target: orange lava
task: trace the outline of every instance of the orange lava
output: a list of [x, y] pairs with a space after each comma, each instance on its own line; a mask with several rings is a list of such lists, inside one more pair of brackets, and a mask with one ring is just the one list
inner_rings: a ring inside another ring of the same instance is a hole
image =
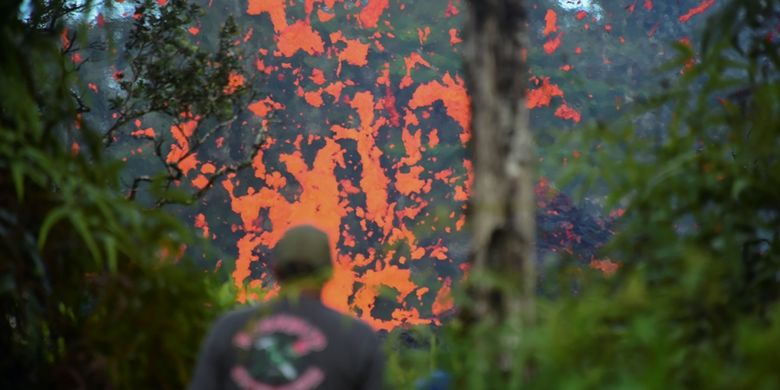
[[453, 119], [467, 132], [470, 127], [470, 101], [462, 79], [458, 75], [454, 80], [449, 73], [446, 73], [443, 79], [443, 83], [434, 80], [426, 84], [422, 84], [415, 90], [409, 106], [414, 109], [421, 107], [429, 106], [436, 101], [442, 101], [446, 109], [447, 114]]
[[194, 119], [186, 121], [179, 125], [173, 125], [170, 130], [173, 137], [176, 142], [171, 147], [166, 159], [167, 164], [176, 164], [185, 176], [198, 165], [197, 153], [189, 153], [190, 144], [189, 139], [198, 125], [198, 121]]
[[341, 63], [345, 62], [351, 65], [358, 66], [364, 66], [368, 64], [367, 58], [370, 45], [363, 43], [358, 39], [348, 39], [343, 36], [342, 33], [338, 31], [330, 34], [330, 41], [335, 44], [337, 42], [342, 42], [346, 44], [346, 47], [340, 51], [338, 56], [339, 62], [339, 67], [336, 75], [340, 75]]
[[194, 222], [195, 227], [201, 229], [203, 237], [204, 237], [208, 238], [209, 234], [209, 227], [204, 214], [200, 213], [196, 215], [195, 224]]
[[576, 123], [579, 123], [581, 120], [581, 114], [566, 104], [564, 103], [556, 110], [554, 115], [562, 119], [566, 119], [571, 120]]
[[309, 104], [315, 107], [321, 107], [324, 103], [322, 98], [321, 91], [322, 90], [317, 91], [305, 92], [304, 97], [305, 101]]
[[245, 78], [241, 74], [234, 72], [230, 72], [228, 80], [228, 84], [224, 88], [223, 92], [226, 94], [233, 94], [238, 89], [243, 86], [244, 86], [245, 82]]
[[404, 61], [406, 69], [406, 74], [402, 80], [400, 84], [400, 88], [404, 88], [407, 87], [413, 83], [413, 80], [411, 76], [411, 71], [418, 65], [422, 65], [429, 68], [431, 67], [430, 63], [423, 58], [418, 52], [412, 52], [409, 57], [404, 58]]
[[545, 16], [545, 28], [542, 35], [547, 36], [551, 34], [558, 31], [557, 20], [557, 15], [554, 10], [548, 9]]
[[278, 33], [284, 30], [287, 26], [286, 15], [285, 0], [248, 0], [247, 14], [252, 15], [259, 15], [263, 13], [268, 13], [270, 17], [275, 31]]
[[[330, 239], [332, 248], [335, 248], [339, 235], [339, 225], [344, 212], [340, 205], [338, 185], [333, 173], [337, 164], [343, 165], [342, 155], [343, 151], [335, 141], [327, 140], [325, 145], [318, 153], [310, 170], [299, 151], [279, 156], [280, 160], [289, 172], [301, 185], [299, 196], [296, 201], [290, 202], [276, 190], [270, 187], [265, 187], [256, 192], [251, 186], [245, 195], [236, 196], [232, 177], [222, 182], [229, 195], [233, 211], [240, 215], [244, 229], [247, 233], [238, 243], [239, 255], [233, 277], [236, 286], [240, 291], [244, 291], [244, 281], [250, 274], [250, 263], [259, 259], [252, 253], [260, 244], [271, 249], [284, 232], [292, 226], [305, 223], [313, 224], [326, 232]], [[259, 230], [255, 223], [262, 209], [267, 209], [272, 230]], [[347, 298], [352, 291], [331, 291], [329, 300], [338, 300], [338, 294], [345, 294]], [[243, 295], [239, 297], [245, 300], [247, 296]]]
[[265, 117], [271, 110], [276, 109], [280, 109], [285, 108], [281, 104], [274, 101], [269, 97], [265, 98], [265, 99], [257, 101], [253, 103], [249, 104], [248, 109], [256, 115], [260, 117]]
[[395, 185], [397, 190], [404, 195], [410, 195], [413, 193], [417, 193], [421, 192], [426, 182], [418, 178], [424, 169], [422, 166], [411, 166], [408, 173], [404, 173], [398, 172], [396, 175], [396, 180]]
[[438, 290], [432, 309], [433, 314], [439, 316], [446, 312], [450, 310], [454, 307], [454, 301], [451, 295], [451, 279], [447, 278], [442, 287]]
[[453, 28], [449, 30], [449, 41], [452, 46], [462, 42], [462, 38], [458, 37], [458, 30]]
[[[445, 234], [464, 228], [465, 210], [473, 174], [469, 161], [442, 168], [447, 155], [438, 151], [458, 149], [470, 139], [470, 101], [461, 75], [442, 69], [439, 42], [456, 52], [461, 41], [457, 19], [441, 30], [437, 24], [398, 28], [389, 22], [411, 4], [374, 0], [355, 2], [339, 0], [248, 0], [246, 10], [256, 24], [242, 33], [236, 44], [252, 46], [249, 58], [258, 77], [289, 85], [254, 99], [246, 108], [255, 115], [242, 124], [256, 130], [258, 120], [268, 132], [249, 169], [220, 178], [215, 190], [227, 195], [232, 222], [224, 221], [210, 212], [197, 213], [193, 222], [204, 236], [213, 236], [218, 223], [227, 224], [236, 236], [233, 281], [241, 301], [272, 297], [280, 291], [270, 275], [270, 251], [287, 228], [304, 223], [314, 224], [327, 233], [333, 250], [334, 274], [323, 290], [323, 300], [332, 308], [359, 316], [377, 330], [391, 330], [399, 326], [437, 323], [453, 309], [452, 286], [458, 276], [416, 276], [414, 262], [453, 261], [447, 244], [427, 234]], [[204, 188], [225, 163], [210, 159], [247, 148], [229, 134], [218, 136], [215, 148], [207, 147], [190, 154], [197, 119], [184, 117], [183, 124], [170, 129], [174, 139], [166, 160], [179, 166], [191, 187]], [[434, 210], [436, 194], [442, 194], [457, 209], [439, 220]], [[254, 77], [238, 74], [230, 74], [223, 92], [235, 93]], [[453, 17], [460, 12], [453, 1], [431, 18]], [[412, 35], [417, 49], [397, 53], [401, 40]], [[154, 130], [137, 125], [133, 134], [140, 138], [156, 138]], [[307, 123], [305, 109], [314, 107], [320, 121]], [[198, 25], [191, 31], [201, 37], [202, 27]], [[275, 120], [270, 113], [280, 111]]]
[[603, 260], [593, 259], [590, 263], [590, 267], [598, 270], [602, 272], [608, 276], [613, 275], [620, 268], [620, 264], [615, 262], [608, 259]]
[[545, 53], [549, 55], [554, 53], [559, 47], [561, 43], [561, 38], [562, 34], [558, 34], [557, 36], [548, 40], [543, 46]]
[[542, 85], [538, 88], [529, 90], [527, 97], [527, 107], [530, 109], [549, 106], [552, 99], [554, 96], [563, 97], [563, 92], [556, 84], [551, 84], [549, 78], [542, 78]]
[[309, 78], [311, 81], [318, 85], [323, 85], [326, 81], [323, 71], [320, 69], [316, 68], [312, 70], [312, 74]]
[[310, 55], [317, 55], [324, 52], [324, 43], [320, 35], [317, 31], [313, 30], [311, 25], [302, 20], [299, 20], [281, 31], [278, 38], [277, 46], [281, 54], [286, 57], [291, 57], [299, 51], [303, 51]]
[[679, 21], [683, 23], [687, 23], [692, 17], [704, 12], [715, 4], [717, 0], [702, 0], [700, 4], [679, 17]]
[[366, 218], [376, 223], [383, 230], [385, 237], [392, 227], [392, 221], [393, 215], [387, 201], [387, 191], [389, 180], [382, 167], [380, 159], [383, 153], [375, 144], [376, 135], [379, 128], [386, 123], [386, 119], [382, 117], [375, 121], [374, 104], [374, 97], [369, 91], [359, 92], [352, 98], [351, 107], [357, 111], [360, 122], [360, 129], [348, 129], [336, 124], [332, 128], [336, 139], [354, 139], [357, 143], [357, 150], [361, 158], [362, 170], [360, 185], [366, 196]]
[[407, 155], [400, 162], [400, 164], [404, 164], [410, 166], [417, 164], [422, 158], [421, 148], [422, 144], [421, 138], [422, 132], [418, 131], [413, 134], [405, 127], [402, 132], [402, 139]]
[[358, 19], [364, 28], [376, 28], [378, 24], [379, 19], [384, 11], [388, 8], [388, 0], [369, 0], [368, 4], [362, 9], [358, 16]]

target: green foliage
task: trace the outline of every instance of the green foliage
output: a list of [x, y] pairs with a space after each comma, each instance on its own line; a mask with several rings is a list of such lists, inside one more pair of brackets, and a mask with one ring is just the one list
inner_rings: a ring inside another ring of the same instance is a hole
[[[121, 176], [129, 198], [158, 207], [168, 204], [189, 204], [201, 198], [214, 182], [247, 166], [258, 150], [264, 133], [252, 134], [252, 141], [240, 161], [222, 167], [208, 178], [208, 185], [198, 188], [186, 185], [188, 171], [182, 168], [186, 160], [193, 159], [198, 155], [211, 157], [215, 163], [225, 159], [224, 152], [215, 151], [216, 139], [225, 136], [236, 122], [243, 120], [242, 125], [249, 125], [245, 107], [255, 96], [255, 80], [248, 75], [244, 53], [239, 46], [241, 40], [239, 28], [231, 15], [211, 34], [217, 36], [216, 42], [202, 42], [193, 36], [205, 12], [200, 6], [184, 0], [173, 0], [162, 4], [155, 0], [137, 0], [128, 3], [134, 7], [134, 16], [116, 19], [105, 26], [90, 26], [89, 33], [101, 45], [91, 45], [82, 51], [92, 59], [80, 65], [80, 77], [93, 82], [94, 91], [103, 90], [105, 96], [85, 93], [96, 100], [86, 104], [88, 111], [83, 119], [103, 134], [103, 142], [113, 157], [129, 160]], [[130, 135], [142, 125], [154, 129], [153, 133]], [[123, 49], [118, 54], [110, 45], [120, 43]], [[143, 149], [143, 158], [128, 158]], [[116, 69], [111, 77], [105, 77], [108, 68]], [[120, 36], [117, 43], [112, 41], [114, 35]], [[180, 130], [194, 124], [194, 129]], [[182, 151], [177, 154], [171, 153], [174, 149]]]
[[116, 75], [121, 91], [112, 101], [112, 109], [117, 111], [119, 122], [124, 123], [151, 113], [162, 113], [176, 119], [184, 113], [194, 117], [212, 117], [226, 121], [245, 103], [244, 94], [248, 88], [246, 82], [228, 89], [231, 74], [244, 78], [244, 73], [238, 59], [242, 53], [237, 49], [238, 28], [232, 17], [227, 18], [220, 31], [217, 51], [213, 53], [194, 42], [188, 29], [195, 26], [202, 11], [200, 7], [182, 0], [172, 0], [162, 7], [155, 0], [137, 1], [135, 19], [124, 45], [124, 58], [127, 62], [127, 74], [120, 72]]
[[[146, 210], [119, 193], [120, 164], [104, 157], [102, 136], [83, 124], [76, 129], [80, 104], [72, 91], [77, 87], [76, 69], [59, 43], [65, 2], [34, 2], [30, 18], [25, 23], [18, 19], [19, 1], [3, 4], [0, 37], [0, 268], [2, 277], [0, 284], [0, 334], [4, 355], [0, 368], [0, 388], [181, 388], [188, 380], [201, 337], [212, 318], [230, 301], [228, 291], [220, 290], [210, 276], [192, 266], [181, 254], [187, 245], [200, 245], [191, 232], [172, 216], [161, 210]], [[80, 150], [63, 143], [66, 135], [77, 131], [81, 139]]]
[[[780, 104], [780, 46], [772, 31], [777, 24], [778, 1], [752, 2], [732, 1], [710, 20], [698, 50], [677, 44], [678, 58], [664, 69], [683, 74], [654, 98], [643, 103], [626, 118], [609, 127], [599, 126], [579, 132], [571, 142], [592, 146], [571, 169], [572, 174], [593, 173], [582, 181], [606, 186], [608, 207], [626, 208], [616, 236], [603, 255], [621, 262], [621, 271], [609, 278], [584, 270], [564, 268], [546, 273], [553, 298], [538, 299], [536, 320], [521, 318], [469, 318], [470, 303], [465, 296], [458, 302], [464, 312], [441, 329], [439, 353], [431, 355], [422, 350], [395, 353], [390, 359], [390, 377], [398, 388], [410, 388], [414, 380], [431, 372], [431, 365], [449, 372], [457, 388], [725, 388], [778, 388], [780, 375], [773, 365], [780, 357], [775, 343], [780, 336], [780, 306], [778, 300], [780, 265]], [[658, 125], [652, 137], [638, 131], [637, 123], [649, 117]], [[518, 294], [508, 280], [481, 280], [477, 282]], [[570, 294], [573, 285], [580, 293]]]

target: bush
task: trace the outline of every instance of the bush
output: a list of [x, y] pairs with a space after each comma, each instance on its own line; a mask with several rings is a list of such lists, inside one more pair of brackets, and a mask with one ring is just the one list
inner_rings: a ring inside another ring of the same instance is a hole
[[[59, 46], [61, 26], [42, 24], [36, 11], [26, 23], [19, 20], [20, 1], [6, 2], [0, 8], [0, 212], [0, 303], [3, 315], [0, 321], [0, 335], [4, 356], [0, 365], [0, 388], [182, 388], [188, 380], [200, 342], [212, 318], [231, 300], [229, 291], [221, 289], [208, 274], [190, 265], [181, 255], [186, 245], [200, 245], [187, 228], [162, 210], [147, 210], [124, 198], [118, 190], [119, 164], [103, 156], [101, 137], [79, 122], [79, 104], [70, 91], [76, 87], [75, 69]], [[83, 141], [77, 145], [63, 143], [75, 131]], [[65, 7], [64, 2], [34, 2], [34, 6]]]

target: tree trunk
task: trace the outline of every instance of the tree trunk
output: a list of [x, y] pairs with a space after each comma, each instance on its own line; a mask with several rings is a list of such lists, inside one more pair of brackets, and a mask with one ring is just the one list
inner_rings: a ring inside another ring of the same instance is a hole
[[528, 76], [526, 62], [528, 42], [527, 31], [527, 19], [523, 0], [469, 0], [470, 10], [465, 32], [464, 60], [472, 108], [474, 180], [470, 212], [470, 221], [473, 237], [473, 259], [475, 272], [486, 271], [490, 274], [518, 279], [511, 291], [505, 291], [497, 298], [492, 293], [477, 299], [479, 305], [490, 311], [515, 318], [517, 313], [526, 321], [533, 317], [533, 300], [535, 285], [535, 214], [533, 156], [534, 146], [529, 127], [526, 93]]

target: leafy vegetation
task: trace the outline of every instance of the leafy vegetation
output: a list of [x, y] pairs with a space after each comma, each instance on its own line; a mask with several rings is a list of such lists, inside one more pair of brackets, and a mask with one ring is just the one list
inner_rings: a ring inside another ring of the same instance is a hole
[[[3, 3], [0, 44], [0, 247], [2, 272], [0, 336], [4, 348], [0, 384], [4, 388], [181, 388], [188, 380], [200, 339], [212, 317], [233, 300], [229, 292], [181, 256], [187, 245], [201, 245], [188, 229], [166, 211], [147, 209], [128, 199], [119, 191], [120, 163], [105, 156], [102, 134], [79, 120], [84, 106], [75, 91], [79, 88], [75, 66], [60, 43], [66, 13], [83, 11], [69, 8], [69, 2], [34, 2], [28, 20], [19, 20], [20, 1]], [[64, 141], [77, 132], [80, 142], [72, 145]]]

